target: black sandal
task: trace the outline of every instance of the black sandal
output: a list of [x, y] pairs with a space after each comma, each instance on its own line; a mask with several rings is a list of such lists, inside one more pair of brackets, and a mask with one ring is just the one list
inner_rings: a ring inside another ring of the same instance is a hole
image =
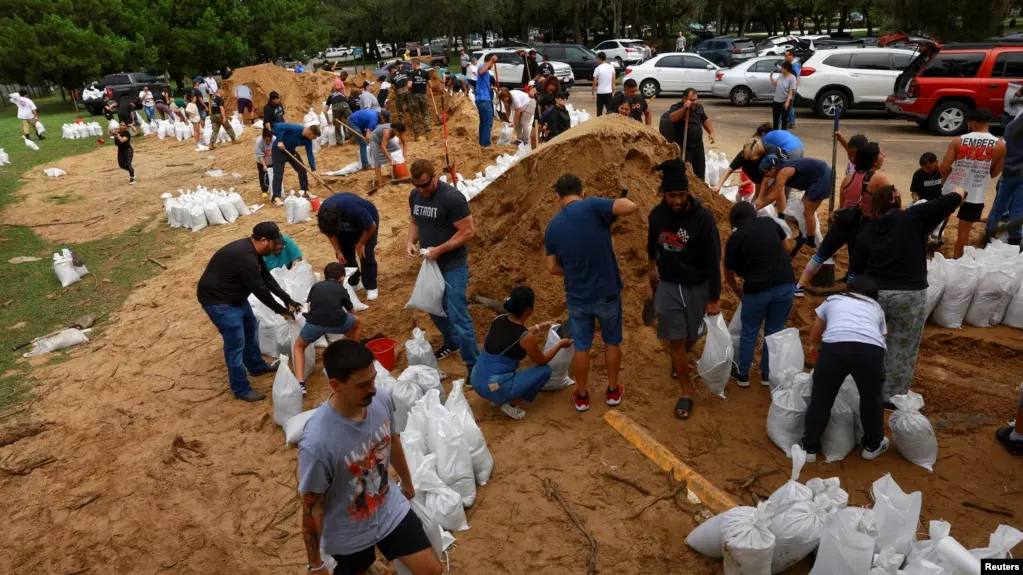
[[687, 420], [691, 414], [693, 407], [693, 402], [690, 398], [684, 397], [678, 400], [676, 404], [674, 413], [676, 418], [682, 420]]

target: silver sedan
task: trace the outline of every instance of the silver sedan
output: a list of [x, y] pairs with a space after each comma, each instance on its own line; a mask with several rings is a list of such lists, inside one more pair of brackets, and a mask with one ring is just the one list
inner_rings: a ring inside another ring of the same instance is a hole
[[767, 56], [754, 58], [730, 68], [721, 70], [717, 72], [711, 92], [713, 96], [728, 99], [736, 106], [746, 106], [756, 101], [771, 100], [775, 90], [774, 86], [770, 80], [771, 72], [778, 73], [781, 64], [784, 60], [784, 56]]

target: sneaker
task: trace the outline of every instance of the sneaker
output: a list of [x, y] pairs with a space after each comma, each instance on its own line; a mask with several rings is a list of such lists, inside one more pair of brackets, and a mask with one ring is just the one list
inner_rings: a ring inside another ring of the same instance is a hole
[[133, 178], [131, 178], [129, 182], [129, 185], [134, 185], [136, 182], [137, 181]]
[[871, 451], [866, 448], [862, 449], [861, 456], [867, 460], [872, 460], [878, 457], [887, 451], [890, 444], [888, 438], [885, 437], [877, 448]]
[[506, 415], [511, 418], [515, 420], [522, 420], [526, 416], [526, 412], [520, 407], [506, 403], [500, 406], [500, 410]]
[[263, 373], [270, 373], [277, 372], [280, 366], [280, 360], [275, 360], [269, 364], [267, 370]]
[[280, 197], [276, 197], [272, 200], [274, 205], [279, 207], [283, 206], [283, 201]]
[[249, 390], [246, 394], [236, 398], [248, 402], [256, 402], [264, 400], [267, 396], [263, 393], [259, 392], [255, 390]]
[[797, 284], [794, 290], [794, 297], [796, 297], [800, 298], [805, 296], [805, 290], [803, 286]]
[[606, 389], [606, 404], [612, 406], [616, 406], [620, 404], [622, 400], [624, 393], [624, 388], [620, 385], [614, 390]]
[[303, 381], [299, 381], [299, 387], [300, 385], [302, 391], [302, 395], [305, 396], [307, 392], [307, 390], [306, 383]]
[[369, 301], [373, 301], [377, 299], [378, 297], [378, 290], [374, 289], [372, 290], [367, 290], [366, 298], [365, 299]]
[[812, 463], [816, 462], [816, 453], [814, 452], [806, 452], [806, 456], [805, 461], [807, 463]]
[[761, 385], [764, 387], [770, 387], [771, 384], [770, 379], [768, 374], [762, 374], [761, 381]]
[[748, 388], [750, 384], [748, 375], [741, 375], [738, 371], [737, 364], [736, 366], [733, 362], [731, 370], [731, 378], [735, 380], [738, 386], [742, 388]]
[[1012, 427], [1000, 427], [995, 434], [996, 440], [1003, 445], [1010, 455], [1019, 456], [1023, 456], [1023, 440], [1012, 439], [1012, 434], [1014, 430]]
[[41, 141], [45, 139], [45, 136], [41, 134], [37, 134], [37, 139]]
[[458, 350], [444, 346], [443, 346], [434, 354], [436, 359], [440, 360], [445, 358], [455, 353]]
[[888, 401], [884, 402], [884, 409], [887, 411], [894, 411], [898, 408], [892, 403], [893, 402]]
[[586, 411], [590, 408], [590, 399], [588, 394], [581, 398], [577, 392], [573, 392], [573, 398], [576, 410], [581, 412]]
[[265, 200], [269, 199], [269, 195], [267, 192], [263, 192], [261, 195], [261, 197], [264, 201]]
[[353, 290], [358, 291], [364, 291], [365, 289], [362, 281], [360, 280], [356, 285], [352, 286]]

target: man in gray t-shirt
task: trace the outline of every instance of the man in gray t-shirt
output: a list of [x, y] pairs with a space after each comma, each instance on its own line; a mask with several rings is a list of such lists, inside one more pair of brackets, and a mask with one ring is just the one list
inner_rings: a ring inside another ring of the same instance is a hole
[[[377, 547], [389, 561], [398, 558], [416, 575], [440, 575], [441, 567], [416, 513], [412, 511], [409, 501], [415, 494], [399, 435], [394, 428], [394, 405], [389, 391], [375, 389], [376, 372], [373, 353], [355, 340], [341, 340], [330, 345], [324, 352], [323, 359], [333, 394], [317, 408], [305, 427], [299, 446], [298, 472], [303, 511], [303, 531], [311, 572], [323, 569], [320, 548], [338, 561], [338, 573], [364, 573], [375, 563]], [[401, 481], [401, 488], [390, 479], [388, 468], [392, 464]]]
[[775, 129], [788, 129], [788, 111], [793, 104], [797, 85], [797, 81], [792, 64], [786, 61], [781, 63], [782, 73], [779, 77], [772, 72], [769, 77], [775, 88], [772, 105], [773, 123]]

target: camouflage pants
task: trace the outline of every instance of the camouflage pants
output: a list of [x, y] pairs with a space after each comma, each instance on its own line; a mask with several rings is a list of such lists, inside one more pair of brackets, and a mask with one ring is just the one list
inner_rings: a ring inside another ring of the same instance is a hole
[[429, 133], [431, 129], [431, 119], [426, 94], [410, 94], [410, 111], [412, 118], [413, 129], [416, 135], [421, 134], [425, 125], [425, 132]]
[[342, 124], [338, 123], [338, 120], [346, 122], [351, 113], [351, 109], [346, 101], [333, 102], [331, 109], [335, 133], [337, 141], [339, 144], [344, 141], [342, 128]]
[[411, 95], [407, 92], [403, 93], [395, 93], [395, 100], [397, 123], [405, 123], [405, 111], [408, 110], [411, 114], [412, 106], [410, 99]]
[[216, 145], [221, 127], [223, 127], [232, 141], [236, 140], [235, 132], [229, 122], [225, 122], [221, 114], [212, 114], [210, 118], [213, 128], [212, 135], [210, 141], [211, 145]]

